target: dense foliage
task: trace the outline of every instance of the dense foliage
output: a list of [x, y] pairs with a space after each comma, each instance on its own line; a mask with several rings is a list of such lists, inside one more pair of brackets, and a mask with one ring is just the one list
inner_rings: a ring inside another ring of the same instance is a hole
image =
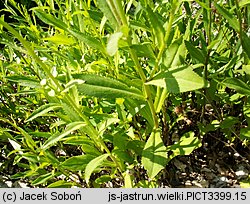
[[207, 0], [196, 1], [158, 0], [38, 0], [17, 2], [13, 0], [6, 0], [0, 13], [0, 102], [0, 163], [0, 171], [11, 175], [12, 179], [27, 178], [31, 185], [54, 187], [105, 187], [111, 182], [113, 186], [136, 187], [158, 187], [166, 165], [176, 156], [191, 154], [194, 150], [202, 146], [204, 138], [211, 134], [214, 140], [222, 138], [225, 144], [236, 150], [235, 144], [240, 144], [241, 148], [249, 149], [250, 130], [248, 126], [250, 122], [249, 80], [250, 72], [250, 39], [249, 35], [250, 23], [250, 0], [240, 0], [215, 1]]

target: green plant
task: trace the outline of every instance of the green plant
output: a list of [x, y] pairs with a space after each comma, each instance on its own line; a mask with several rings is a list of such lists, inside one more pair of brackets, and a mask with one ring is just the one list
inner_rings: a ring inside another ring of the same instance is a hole
[[[19, 96], [18, 100], [23, 100], [26, 107], [20, 107], [21, 115], [15, 112], [1, 113], [0, 121], [4, 124], [3, 131], [15, 150], [8, 154], [16, 154], [14, 163], [25, 170], [14, 175], [13, 178], [30, 177], [34, 186], [42, 184], [52, 187], [78, 185], [83, 179], [87, 186], [100, 187], [110, 181], [118, 180], [124, 187], [155, 187], [161, 171], [172, 158], [179, 155], [188, 155], [195, 149], [201, 146], [201, 139], [197, 137], [213, 130], [206, 127], [205, 110], [207, 104], [211, 105], [216, 113], [213, 119], [218, 121], [226, 136], [232, 140], [240, 135], [226, 121], [236, 124], [237, 120], [220, 112], [218, 106], [228, 103], [234, 97], [240, 103], [237, 96], [246, 98], [244, 105], [246, 118], [248, 118], [248, 103], [249, 87], [248, 82], [249, 44], [250, 40], [243, 25], [249, 21], [238, 11], [247, 12], [249, 5], [246, 1], [230, 1], [226, 4], [209, 0], [192, 2], [188, 1], [134, 1], [96, 0], [98, 1], [69, 0], [62, 2], [58, 0], [46, 1], [35, 0], [37, 6], [28, 11], [25, 6], [18, 5], [15, 1], [9, 0], [6, 4], [6, 8], [16, 20], [10, 25], [4, 19], [3, 15], [0, 20], [2, 44], [6, 44], [2, 55], [8, 58], [2, 64], [1, 77], [5, 83], [10, 82], [18, 87], [13, 94]], [[179, 122], [187, 119], [182, 107], [186, 109], [196, 109], [201, 112], [200, 129], [187, 129], [182, 133], [178, 132], [179, 139], [174, 143], [170, 141], [171, 131]], [[168, 111], [175, 107], [181, 107], [181, 113], [172, 118]], [[248, 127], [240, 129], [242, 140], [249, 138]], [[227, 87], [236, 91], [233, 95], [226, 96]], [[138, 174], [145, 169], [147, 173], [142, 179]], [[3, 104], [18, 107], [5, 99]], [[61, 175], [65, 176], [65, 181], [58, 181]], [[171, 108], [166, 104], [172, 102]], [[98, 178], [92, 177], [94, 172]], [[12, 131], [14, 136], [8, 135]], [[231, 10], [226, 7], [233, 6]], [[9, 92], [5, 86], [5, 92]]]

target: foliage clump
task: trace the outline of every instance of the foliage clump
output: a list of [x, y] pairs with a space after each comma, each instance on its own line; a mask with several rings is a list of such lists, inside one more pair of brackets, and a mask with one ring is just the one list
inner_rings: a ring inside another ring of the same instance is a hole
[[0, 121], [1, 161], [0, 169], [7, 175], [11, 174], [12, 179], [27, 179], [31, 186], [62, 187], [78, 186], [83, 187], [158, 187], [166, 184], [162, 182], [165, 178], [171, 179], [172, 174], [167, 167], [172, 163], [178, 168], [184, 170], [178, 162], [178, 158], [185, 158], [205, 150], [217, 146], [216, 140], [221, 148], [227, 147], [233, 155], [237, 153], [248, 164], [250, 131], [248, 125], [250, 121], [249, 102], [250, 89], [249, 84], [250, 53], [249, 22], [249, 1], [175, 1], [127, 1], [103, 0], [45, 1], [39, 0], [17, 3], [12, 0], [5, 0], [4, 9], [0, 11], [0, 44], [2, 48], [0, 66]]

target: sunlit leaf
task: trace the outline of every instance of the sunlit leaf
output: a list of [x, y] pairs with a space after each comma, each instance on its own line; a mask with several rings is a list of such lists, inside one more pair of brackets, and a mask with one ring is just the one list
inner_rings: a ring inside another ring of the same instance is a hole
[[48, 14], [42, 11], [37, 9], [33, 9], [35, 13], [38, 17], [39, 18], [45, 23], [49, 24], [50, 25], [55, 26], [59, 28], [64, 30], [67, 29], [68, 26], [62, 21], [59, 19], [55, 17], [50, 14]]
[[95, 158], [94, 156], [86, 154], [87, 155], [74, 156], [66, 160], [60, 164], [61, 167], [68, 170], [73, 171], [83, 171], [86, 167], [89, 162]]
[[103, 163], [107, 158], [110, 155], [106, 154], [102, 154], [104, 155], [101, 155], [90, 161], [87, 165], [85, 171], [85, 179], [88, 184], [89, 182], [89, 180], [91, 175], [97, 167]]
[[33, 88], [40, 87], [40, 83], [39, 80], [36, 79], [28, 76], [24, 76], [16, 75], [15, 76], [11, 76], [5, 77], [10, 81], [17, 82], [19, 85], [23, 86], [27, 86]]
[[79, 129], [87, 125], [83, 122], [73, 122], [69, 124], [63, 132], [59, 133], [57, 133], [53, 135], [43, 144], [42, 149], [46, 149], [53, 145], [57, 142], [59, 141], [66, 136], [70, 134], [74, 131]]
[[152, 132], [146, 143], [142, 153], [142, 164], [147, 171], [149, 178], [153, 179], [165, 166], [167, 160], [166, 159], [167, 156], [166, 152], [166, 148], [162, 141], [160, 134], [160, 130], [155, 130], [157, 131]]
[[40, 176], [32, 182], [32, 185], [35, 185], [44, 184], [50, 179], [54, 177], [53, 173], [48, 173]]
[[202, 77], [201, 77], [195, 72], [194, 72], [192, 67], [190, 66], [181, 66], [183, 67], [173, 68], [175, 69], [170, 69], [157, 75], [150, 81], [145, 84], [158, 86], [160, 87], [167, 88], [168, 91], [172, 93], [180, 93], [184, 92], [191, 91], [205, 87], [205, 83]]
[[46, 114], [50, 111], [55, 110], [62, 107], [60, 104], [50, 103], [48, 104], [46, 104], [40, 107], [31, 114], [26, 120], [26, 122], [28, 122], [35, 119], [36, 118], [42, 116]]
[[73, 182], [66, 181], [62, 180], [58, 180], [60, 181], [57, 181], [48, 185], [47, 188], [70, 188], [75, 185]]
[[147, 9], [148, 17], [150, 21], [152, 29], [153, 29], [153, 32], [156, 37], [157, 41], [157, 44], [159, 48], [162, 47], [165, 42], [164, 41], [164, 36], [165, 32], [163, 26], [160, 22], [156, 15], [148, 5]]
[[239, 79], [235, 78], [226, 78], [226, 79], [222, 81], [222, 84], [228, 87], [229, 88], [236, 90], [238, 93], [246, 95], [250, 95], [250, 88], [246, 83]]
[[169, 160], [176, 156], [181, 155], [188, 155], [193, 152], [193, 150], [197, 149], [197, 148], [201, 147], [202, 144], [199, 138], [195, 137], [195, 136], [194, 132], [187, 132], [189, 133], [185, 133], [180, 139], [179, 142], [168, 147], [167, 148], [168, 151], [172, 151], [172, 155], [168, 158]]
[[74, 39], [70, 38], [69, 37], [65, 35], [59, 34], [60, 35], [56, 35], [42, 39], [46, 41], [52, 42], [59, 45], [63, 44], [64, 45], [71, 45], [75, 43]]
[[119, 40], [123, 35], [123, 33], [121, 32], [117, 32], [113, 34], [109, 37], [107, 45], [107, 53], [111, 56], [115, 55], [116, 51], [117, 53], [118, 48], [118, 44]]
[[129, 98], [133, 98], [139, 100], [144, 100], [144, 97], [141, 92], [137, 89], [133, 87], [128, 87], [126, 84], [114, 79], [100, 76], [91, 74], [80, 74], [72, 76], [75, 78], [81, 79], [85, 81], [85, 83], [78, 85], [78, 89], [80, 94], [84, 94], [86, 95], [93, 96], [101, 98], [124, 98], [128, 97]]

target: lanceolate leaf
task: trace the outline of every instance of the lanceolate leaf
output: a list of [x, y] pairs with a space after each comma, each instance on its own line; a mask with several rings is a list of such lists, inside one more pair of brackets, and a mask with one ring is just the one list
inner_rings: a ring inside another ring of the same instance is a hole
[[61, 180], [59, 180], [55, 182], [48, 185], [47, 188], [69, 188], [76, 185], [75, 183], [67, 181]]
[[79, 74], [77, 75], [73, 75], [74, 79], [75, 78], [81, 79], [85, 81], [85, 83], [79, 84], [78, 87], [79, 93], [81, 94], [98, 97], [101, 98], [133, 98], [139, 100], [144, 100], [144, 96], [142, 95], [141, 91], [133, 87], [129, 87], [125, 84], [117, 80], [110, 78], [89, 74]]
[[12, 76], [6, 77], [9, 81], [17, 82], [19, 85], [24, 86], [30, 87], [33, 88], [40, 87], [40, 83], [39, 80], [29, 77], [25, 76], [14, 75], [16, 76]]
[[59, 34], [60, 35], [56, 35], [42, 39], [48, 41], [49, 41], [59, 45], [71, 45], [75, 43], [75, 40], [65, 35]]
[[[36, 15], [44, 22], [50, 25], [53, 25], [68, 32], [69, 33], [79, 40], [83, 42], [87, 45], [93, 48], [102, 52], [104, 52], [104, 49], [100, 41], [93, 37], [84, 33], [79, 32], [79, 31], [68, 28], [68, 26], [63, 22], [59, 19], [49, 14], [47, 14], [38, 10], [35, 10]], [[52, 39], [53, 41], [53, 38]]]
[[48, 14], [42, 11], [35, 9], [33, 9], [36, 14], [43, 22], [53, 26], [55, 26], [61, 29], [66, 30], [68, 26], [62, 21], [60, 19], [56, 18], [50, 14]]
[[238, 93], [246, 95], [250, 95], [250, 86], [249, 86], [244, 82], [239, 79], [235, 78], [229, 78], [225, 79], [222, 83], [223, 84], [229, 88], [236, 90]]
[[101, 155], [90, 161], [87, 165], [85, 171], [85, 179], [88, 184], [89, 182], [89, 180], [91, 175], [97, 167], [103, 163], [109, 155], [108, 154], [105, 154]]
[[150, 21], [153, 31], [154, 35], [156, 36], [158, 47], [161, 47], [164, 43], [164, 33], [165, 33], [164, 29], [162, 25], [155, 14], [149, 6], [147, 8], [148, 17]]
[[146, 144], [142, 153], [142, 163], [144, 167], [147, 171], [149, 177], [152, 179], [165, 167], [166, 161], [166, 148], [163, 142], [162, 141], [160, 134], [160, 130], [155, 130], [157, 131], [152, 132]]
[[105, 51], [100, 41], [94, 37], [91, 36], [80, 32], [75, 30], [67, 29], [68, 32], [80, 41], [81, 41], [87, 45], [88, 46], [101, 52], [105, 53]]
[[32, 182], [32, 185], [37, 185], [47, 183], [45, 182], [54, 177], [53, 173], [50, 172], [50, 173], [45, 174], [40, 176]]
[[179, 93], [189, 91], [191, 91], [205, 87], [205, 83], [202, 77], [201, 77], [196, 73], [194, 72], [192, 67], [190, 66], [183, 66], [177, 68], [171, 69], [168, 71], [163, 72], [155, 76], [152, 80], [152, 81], [147, 82], [146, 84], [153, 85], [161, 87], [166, 87], [169, 92], [175, 93]]
[[40, 107], [31, 114], [26, 120], [26, 122], [28, 122], [35, 119], [36, 118], [42, 116], [50, 111], [63, 107], [59, 104], [53, 103], [48, 103], [50, 104], [46, 104]]
[[205, 62], [205, 57], [202, 52], [202, 51], [197, 48], [193, 45], [192, 44], [191, 42], [187, 41], [185, 41], [186, 48], [187, 48], [191, 56], [199, 61], [199, 62], [204, 64]]
[[164, 54], [163, 63], [163, 64], [168, 68], [172, 66], [178, 65], [179, 61], [178, 57], [179, 58], [180, 57], [179, 52], [178, 54], [180, 48], [183, 43], [183, 39], [182, 37], [172, 43], [165, 52]]
[[114, 9], [114, 8], [113, 6], [113, 11], [110, 3], [110, 0], [97, 0], [97, 2], [98, 6], [107, 18], [114, 29], [118, 28], [120, 23], [120, 19], [118, 18], [117, 14]]
[[86, 154], [88, 155], [84, 155], [76, 156], [72, 157], [64, 161], [60, 166], [65, 169], [73, 171], [83, 171], [86, 167], [89, 162], [95, 158], [93, 155], [90, 155]]
[[[24, 136], [26, 145], [32, 150], [37, 147], [35, 142], [32, 138], [32, 136], [28, 134], [25, 130], [20, 127], [16, 125], [16, 123], [9, 122], [11, 121], [9, 120], [4, 118], [0, 118], [0, 121], [2, 121], [6, 123], [8, 123], [19, 131], [20, 131], [20, 133]], [[12, 138], [10, 139], [9, 137], [8, 140], [11, 140]], [[13, 139], [12, 141], [14, 141]]]
[[73, 122], [69, 124], [63, 132], [59, 133], [57, 133], [52, 136], [46, 141], [42, 147], [42, 149], [47, 149], [51, 146], [55, 144], [55, 143], [59, 141], [66, 136], [70, 134], [74, 131], [79, 129], [87, 125], [83, 122]]

